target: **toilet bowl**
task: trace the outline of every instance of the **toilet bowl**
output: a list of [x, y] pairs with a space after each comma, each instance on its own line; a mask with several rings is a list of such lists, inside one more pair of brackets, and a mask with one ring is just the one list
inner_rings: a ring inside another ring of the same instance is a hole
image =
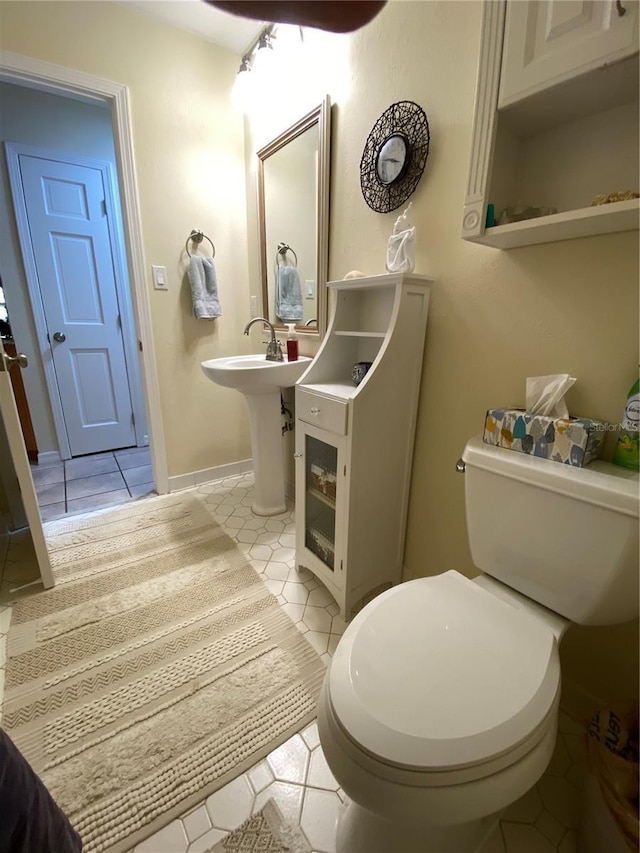
[[348, 626], [327, 672], [318, 708], [318, 727], [326, 758], [338, 782], [355, 804], [343, 812], [339, 834], [345, 853], [423, 853], [430, 849], [455, 852], [479, 850], [503, 808], [533, 786], [548, 764], [555, 745], [560, 687], [560, 671], [557, 640], [564, 628], [516, 607], [452, 570], [439, 576], [407, 582], [374, 599]]
[[[487, 573], [472, 580], [455, 571], [403, 583], [374, 598], [349, 624], [327, 670], [318, 706], [318, 733], [329, 766], [347, 796], [338, 818], [336, 853], [478, 853], [490, 835], [503, 809], [528, 791], [544, 773], [555, 747], [561, 681], [558, 645], [567, 627], [579, 617], [583, 624], [608, 624], [604, 620], [625, 621], [637, 615], [637, 581], [638, 481], [604, 467], [587, 473], [562, 470], [568, 466], [528, 458], [471, 440], [465, 451], [468, 528], [473, 559]], [[577, 563], [565, 568], [567, 541], [554, 553], [553, 534], [569, 537]], [[575, 608], [566, 590], [577, 567], [583, 577], [586, 590], [574, 594]], [[615, 549], [606, 540], [612, 531], [616, 537]], [[542, 537], [539, 524], [552, 526]]]

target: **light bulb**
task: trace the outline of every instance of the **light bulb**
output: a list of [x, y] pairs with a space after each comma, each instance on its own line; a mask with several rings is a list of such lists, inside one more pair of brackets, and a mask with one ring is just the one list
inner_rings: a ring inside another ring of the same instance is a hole
[[262, 77], [266, 77], [270, 74], [273, 67], [274, 59], [273, 49], [270, 38], [267, 34], [263, 34], [260, 39], [253, 63], [253, 73], [258, 74]]
[[251, 68], [249, 64], [248, 57], [243, 57], [241, 65], [234, 82], [231, 92], [231, 101], [235, 109], [245, 113], [249, 110], [251, 104], [253, 84]]

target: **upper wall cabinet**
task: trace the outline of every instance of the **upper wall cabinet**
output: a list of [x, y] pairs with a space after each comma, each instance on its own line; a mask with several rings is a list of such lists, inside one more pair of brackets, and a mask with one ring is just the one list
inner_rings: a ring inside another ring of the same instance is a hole
[[[639, 189], [639, 127], [638, 0], [485, 0], [470, 165], [462, 231], [462, 238], [503, 249], [639, 228], [639, 200], [635, 199], [591, 206], [595, 197]], [[496, 215], [493, 226], [487, 215], [489, 204]]]

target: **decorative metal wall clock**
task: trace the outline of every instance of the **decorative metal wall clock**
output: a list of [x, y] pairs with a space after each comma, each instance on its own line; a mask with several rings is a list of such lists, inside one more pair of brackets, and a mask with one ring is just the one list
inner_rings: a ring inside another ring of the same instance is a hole
[[360, 165], [362, 193], [366, 202], [373, 210], [384, 213], [394, 210], [404, 203], [414, 191], [422, 175], [428, 155], [430, 136], [427, 116], [420, 106], [411, 101], [401, 101], [389, 107], [375, 123], [366, 142]]

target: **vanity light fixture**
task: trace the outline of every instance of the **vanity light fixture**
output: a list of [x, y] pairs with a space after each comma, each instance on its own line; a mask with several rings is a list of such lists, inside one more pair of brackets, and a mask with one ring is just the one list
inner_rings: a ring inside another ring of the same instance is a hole
[[271, 67], [273, 60], [273, 46], [271, 37], [272, 31], [265, 28], [260, 35], [255, 51], [255, 55], [253, 61], [253, 69], [254, 73], [263, 73]]
[[251, 82], [252, 84], [250, 58], [247, 54], [243, 56], [233, 85], [230, 98], [233, 104], [239, 111], [244, 112], [248, 107], [250, 98]]
[[257, 38], [248, 48], [242, 58], [231, 93], [231, 100], [235, 107], [244, 112], [248, 111], [256, 94], [255, 89], [258, 82], [256, 75], [263, 77], [269, 74], [269, 69], [273, 61], [273, 46], [272, 42], [274, 25], [269, 23], [262, 30]]

